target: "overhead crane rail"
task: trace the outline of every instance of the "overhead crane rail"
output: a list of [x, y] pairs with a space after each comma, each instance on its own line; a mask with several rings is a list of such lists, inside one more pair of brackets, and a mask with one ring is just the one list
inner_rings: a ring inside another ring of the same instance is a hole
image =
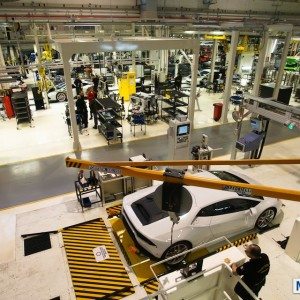
[[259, 114], [260, 115], [271, 120], [284, 124], [291, 123], [293, 122], [300, 129], [300, 109], [292, 106], [283, 104], [276, 101], [272, 98], [263, 98], [254, 96], [250, 94], [246, 93], [245, 98], [243, 102], [243, 106], [248, 110], [253, 113]]
[[238, 193], [247, 196], [264, 196], [285, 199], [295, 201], [300, 201], [300, 190], [294, 190], [262, 185], [235, 182], [222, 180], [210, 179], [201, 177], [201, 173], [197, 176], [185, 174], [182, 178], [169, 177], [164, 175], [164, 171], [151, 170], [142, 168], [140, 167], [159, 166], [172, 166], [201, 165], [253, 165], [276, 164], [300, 164], [300, 158], [284, 159], [264, 159], [260, 160], [256, 159], [234, 160], [196, 160], [153, 161], [139, 162], [124, 161], [110, 162], [96, 162], [74, 159], [68, 157], [65, 159], [67, 167], [73, 167], [81, 169], [85, 169], [99, 171], [103, 171], [121, 174], [125, 176], [138, 177], [184, 185], [196, 186], [200, 187], [237, 192]]

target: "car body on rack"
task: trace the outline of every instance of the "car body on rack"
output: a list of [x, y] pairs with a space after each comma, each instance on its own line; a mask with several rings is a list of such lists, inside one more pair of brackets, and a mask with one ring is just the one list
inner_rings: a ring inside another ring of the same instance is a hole
[[[161, 185], [149, 187], [124, 197], [123, 203], [122, 214], [125, 224], [139, 245], [152, 255], [158, 258], [168, 258], [187, 250], [200, 244], [214, 239], [223, 236], [229, 237], [252, 229], [256, 227], [260, 229], [266, 228], [280, 211], [282, 205], [280, 200], [266, 197], [248, 197], [239, 195], [234, 192], [191, 186], [183, 186], [181, 193], [181, 210], [179, 223], [174, 225], [171, 245], [171, 230], [173, 224], [170, 219], [167, 212], [161, 210], [162, 198], [162, 183]], [[238, 173], [229, 171], [202, 171], [198, 176], [215, 179], [220, 179], [245, 183], [256, 183], [251, 179]], [[177, 263], [184, 258], [181, 256], [169, 264]]]
[[[203, 87], [210, 79], [211, 69], [204, 69], [200, 71], [197, 78], [197, 86]], [[220, 72], [217, 68], [214, 72], [214, 79], [217, 79], [219, 75]], [[190, 75], [186, 78], [185, 82], [189, 84], [191, 84], [191, 75]]]
[[[63, 82], [50, 89], [50, 90], [48, 93], [48, 97], [50, 102], [62, 102], [67, 101], [67, 95], [66, 86], [65, 82]], [[87, 89], [93, 86], [93, 84], [91, 81], [83, 80], [82, 79], [83, 91], [86, 96]], [[74, 98], [76, 95], [76, 89], [74, 84], [72, 84], [72, 88], [73, 96]]]

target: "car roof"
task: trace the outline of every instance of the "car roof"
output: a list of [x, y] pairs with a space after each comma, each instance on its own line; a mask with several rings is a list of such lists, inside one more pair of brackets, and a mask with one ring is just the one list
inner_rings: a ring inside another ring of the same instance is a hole
[[200, 208], [229, 198], [239, 198], [239, 197], [235, 192], [231, 192], [220, 190], [211, 189], [199, 187], [191, 186], [184, 186], [190, 193], [193, 197], [195, 206], [199, 207]]
[[[194, 201], [194, 205], [200, 208], [204, 207], [211, 204], [230, 198], [237, 198], [241, 197], [237, 194], [238, 193], [221, 190], [211, 189], [202, 187], [190, 186], [184, 186], [190, 193], [193, 197]], [[200, 177], [211, 179], [215, 179], [220, 180], [219, 178], [211, 173], [206, 171], [202, 171], [202, 172], [194, 174], [193, 175]]]

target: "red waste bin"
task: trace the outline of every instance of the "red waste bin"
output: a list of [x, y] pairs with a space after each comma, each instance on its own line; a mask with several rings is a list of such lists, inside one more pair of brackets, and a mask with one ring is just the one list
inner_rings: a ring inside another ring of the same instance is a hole
[[213, 117], [214, 121], [219, 121], [221, 117], [222, 113], [222, 111], [223, 103], [215, 103], [213, 104], [214, 108]]
[[3, 105], [5, 109], [7, 117], [10, 119], [10, 118], [14, 117], [14, 112], [11, 100], [12, 99], [8, 96], [4, 96], [3, 101]]

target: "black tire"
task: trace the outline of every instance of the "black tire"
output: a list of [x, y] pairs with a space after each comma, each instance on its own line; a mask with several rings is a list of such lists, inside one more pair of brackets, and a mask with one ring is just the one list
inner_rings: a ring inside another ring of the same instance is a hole
[[260, 215], [257, 219], [256, 224], [255, 222], [255, 227], [261, 230], [266, 228], [272, 222], [275, 217], [276, 213], [276, 209], [274, 208], [268, 208], [260, 214]]
[[62, 92], [58, 92], [56, 95], [56, 100], [59, 102], [65, 102], [67, 100], [67, 96], [66, 93]]
[[[171, 245], [164, 253], [162, 257], [164, 259], [168, 258], [185, 251], [191, 249], [192, 247], [191, 243], [187, 241], [180, 241]], [[185, 259], [186, 255], [183, 255], [167, 262], [165, 263], [168, 265], [173, 266], [178, 264], [183, 260]]]

